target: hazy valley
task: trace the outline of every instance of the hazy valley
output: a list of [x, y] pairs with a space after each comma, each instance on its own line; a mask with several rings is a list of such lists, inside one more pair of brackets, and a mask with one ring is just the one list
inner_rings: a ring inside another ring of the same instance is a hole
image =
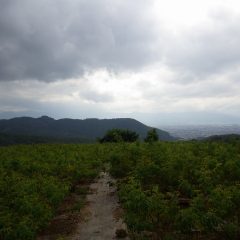
[[215, 125], [211, 124], [213, 125], [184, 125], [164, 126], [160, 126], [158, 127], [168, 132], [173, 136], [177, 138], [188, 140], [193, 139], [199, 139], [204, 138], [215, 135], [237, 134], [240, 134], [240, 123], [239, 125], [235, 124], [231, 125]]

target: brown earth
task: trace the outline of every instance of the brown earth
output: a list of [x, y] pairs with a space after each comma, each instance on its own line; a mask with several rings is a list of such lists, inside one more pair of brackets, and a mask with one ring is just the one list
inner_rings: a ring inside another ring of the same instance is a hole
[[[76, 186], [76, 190], [66, 199], [60, 208], [56, 217], [51, 222], [48, 228], [40, 234], [37, 240], [107, 240], [118, 239], [116, 236], [116, 232], [122, 232], [126, 231], [126, 226], [122, 220], [122, 210], [119, 205], [116, 190], [115, 181], [107, 172], [102, 172], [95, 182], [89, 185], [81, 185]], [[86, 192], [88, 192], [86, 198], [85, 197]], [[126, 236], [124, 239], [129, 240]]]
[[[85, 209], [88, 213], [86, 216], [85, 221], [80, 223], [75, 234], [69, 239], [73, 240], [109, 240], [116, 239], [116, 231], [120, 229], [126, 230], [126, 227], [121, 218], [121, 208], [119, 207], [118, 198], [116, 193], [116, 189], [115, 182], [108, 173], [102, 172], [97, 182], [90, 185], [90, 191], [91, 193], [87, 195], [88, 204]], [[124, 238], [128, 240], [128, 237]]]

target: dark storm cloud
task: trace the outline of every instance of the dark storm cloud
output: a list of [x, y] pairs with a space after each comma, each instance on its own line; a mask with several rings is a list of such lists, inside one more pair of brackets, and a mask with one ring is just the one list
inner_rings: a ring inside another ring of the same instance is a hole
[[79, 76], [85, 71], [89, 71], [99, 68], [107, 68], [113, 71], [131, 69], [136, 69], [151, 62], [155, 58], [154, 49], [155, 43], [157, 39], [147, 13], [149, 2], [139, 1], [135, 4], [125, 0], [119, 1], [112, 1], [108, 0], [98, 1], [76, 0], [65, 1], [61, 0], [43, 0], [39, 1], [27, 0], [2, 0], [0, 3], [0, 80], [9, 80], [34, 79], [46, 81], [69, 78]]
[[75, 0], [43, 0], [39, 1], [29, 0], [1, 0], [0, 5], [0, 80], [20, 80], [33, 79], [48, 81], [78, 77], [86, 72], [90, 72], [100, 68], [106, 68], [110, 71], [122, 72], [128, 70], [137, 71], [142, 67], [161, 61], [179, 76], [175, 81], [180, 83], [204, 80], [209, 75], [223, 72], [234, 67], [240, 63], [240, 49], [239, 44], [240, 40], [239, 15], [216, 9], [214, 14], [210, 15], [207, 23], [200, 23], [186, 30], [180, 30], [180, 34], [174, 34], [163, 26], [161, 22], [156, 23], [151, 11], [152, 1], [103, 0], [99, 1]]

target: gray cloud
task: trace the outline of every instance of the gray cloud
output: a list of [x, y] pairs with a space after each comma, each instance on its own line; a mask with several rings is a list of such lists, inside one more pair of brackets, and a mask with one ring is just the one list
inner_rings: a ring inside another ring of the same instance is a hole
[[113, 96], [112, 96], [108, 93], [99, 93], [95, 91], [91, 90], [87, 90], [89, 91], [80, 92], [79, 95], [81, 97], [86, 100], [91, 101], [89, 102], [99, 103], [103, 103], [112, 102], [114, 100]]
[[71, 0], [67, 1], [61, 0], [44, 0], [40, 1], [24, 0], [2, 0], [0, 4], [0, 80], [20, 80], [33, 79], [48, 81], [71, 78], [81, 76], [86, 72], [94, 71], [99, 68], [106, 68], [110, 71], [122, 72], [130, 70], [137, 71], [143, 67], [159, 62], [163, 62], [179, 75], [178, 82], [188, 82], [204, 80], [207, 75], [219, 73], [235, 67], [240, 64], [240, 32], [238, 24], [240, 19], [239, 15], [218, 8], [209, 16], [208, 23], [200, 23], [177, 34], [173, 34], [165, 28], [164, 24], [158, 21], [158, 27], [151, 16], [151, 2], [139, 1], [118, 0], [114, 1], [106, 0], [99, 1]]
[[3, 0], [0, 4], [0, 80], [9, 80], [34, 79], [46, 81], [75, 77], [83, 74], [83, 72], [105, 67], [111, 70], [116, 71], [124, 69], [136, 69], [153, 61], [155, 57], [153, 46], [157, 40], [148, 14], [147, 14], [149, 2], [139, 1], [135, 4], [128, 1], [115, 1], [105, 0], [101, 1], [71, 0], [69, 1], [57, 0], [50, 1], [46, 0], [39, 1], [25, 0]]
[[223, 74], [227, 71], [231, 71], [234, 72], [240, 63], [240, 30], [239, 26], [240, 16], [231, 12], [223, 11], [219, 10], [210, 15], [207, 23], [195, 25], [195, 26], [182, 32], [180, 36], [173, 36], [171, 37], [165, 52], [165, 63], [173, 68], [174, 70], [179, 72], [180, 76], [178, 79], [179, 82], [187, 82], [203, 80], [213, 74]]
[[[240, 30], [239, 26], [240, 16], [239, 10], [234, 13], [234, 7], [229, 5], [228, 12], [216, 5], [213, 12], [206, 0], [198, 4], [205, 5], [210, 15], [196, 18], [194, 24], [186, 24], [186, 20], [191, 21], [192, 14], [188, 14], [192, 10], [197, 11], [190, 8], [185, 19], [178, 24], [178, 16], [182, 16], [185, 10], [179, 9], [182, 14], [175, 16], [176, 10], [165, 14], [164, 3], [159, 4], [159, 8], [153, 9], [158, 0], [145, 1], [111, 0], [92, 1], [82, 0], [43, 0], [39, 1], [27, 0], [0, 0], [0, 116], [8, 116], [29, 115], [36, 116], [47, 114], [56, 117], [114, 117], [128, 116], [137, 117], [142, 120], [157, 121], [162, 118], [171, 119], [171, 112], [178, 112], [186, 115], [189, 119], [197, 112], [204, 117], [215, 111], [214, 121], [218, 120], [218, 113], [224, 114], [223, 121], [228, 118], [235, 122], [239, 117], [240, 37]], [[183, 1], [183, 6], [189, 6], [189, 1]], [[178, 120], [177, 115], [172, 114], [173, 118]], [[206, 122], [211, 120], [206, 117]]]

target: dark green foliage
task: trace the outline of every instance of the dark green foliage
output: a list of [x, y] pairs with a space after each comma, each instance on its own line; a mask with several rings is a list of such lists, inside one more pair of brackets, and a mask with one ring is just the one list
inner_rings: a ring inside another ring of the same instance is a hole
[[202, 140], [208, 141], [212, 141], [227, 142], [234, 143], [232, 142], [240, 141], [240, 135], [238, 134], [228, 134], [224, 135], [216, 135], [208, 137]]
[[[153, 144], [136, 142], [132, 143], [121, 142], [112, 144], [70, 145], [41, 145], [5, 147], [0, 148], [0, 240], [34, 239], [38, 231], [46, 226], [49, 220], [54, 216], [55, 210], [64, 198], [71, 190], [75, 183], [83, 181], [87, 182], [96, 176], [103, 163], [109, 163], [110, 167], [110, 173], [118, 179], [119, 198], [125, 210], [124, 218], [129, 228], [128, 233], [135, 239], [183, 240], [188, 239], [235, 240], [240, 239], [240, 143], [237, 139], [230, 142], [199, 141], [179, 142], [157, 142]], [[76, 211], [82, 207], [83, 202], [79, 202], [73, 207]], [[78, 194], [83, 194], [86, 190], [79, 190]]]
[[90, 139], [76, 138], [69, 138], [53, 137], [28, 135], [14, 135], [2, 133], [0, 133], [0, 146], [4, 146], [22, 144], [37, 144], [42, 143], [40, 144], [47, 143], [92, 143], [96, 141]]
[[[48, 225], [49, 220], [53, 217], [56, 209], [63, 200], [69, 193], [72, 187], [78, 182], [82, 181], [87, 182], [96, 177], [102, 165], [103, 158], [106, 158], [104, 154], [104, 146], [95, 145], [36, 145], [5, 147], [0, 147], [0, 240], [30, 240], [35, 239], [36, 233]], [[84, 204], [80, 202], [73, 208], [78, 209]]]
[[104, 137], [99, 140], [101, 143], [112, 142], [134, 142], [138, 140], [139, 136], [136, 132], [128, 130], [120, 129], [112, 129], [108, 131], [107, 132], [104, 136]]
[[156, 142], [160, 139], [159, 138], [158, 134], [155, 128], [152, 129], [147, 132], [147, 135], [145, 139], [143, 140], [146, 142], [151, 143]]
[[114, 152], [114, 156], [111, 160], [112, 169], [111, 172], [118, 177], [123, 177], [119, 181], [119, 196], [122, 204], [125, 210], [125, 220], [134, 239], [153, 239], [145, 235], [155, 236], [155, 239], [209, 239], [213, 240], [222, 239], [230, 239], [235, 240], [240, 239], [240, 225], [239, 221], [240, 215], [240, 144], [237, 140], [229, 143], [206, 141], [208, 142], [179, 142], [173, 143], [159, 142], [155, 144], [130, 144], [124, 146], [124, 152], [122, 145], [115, 148]]

